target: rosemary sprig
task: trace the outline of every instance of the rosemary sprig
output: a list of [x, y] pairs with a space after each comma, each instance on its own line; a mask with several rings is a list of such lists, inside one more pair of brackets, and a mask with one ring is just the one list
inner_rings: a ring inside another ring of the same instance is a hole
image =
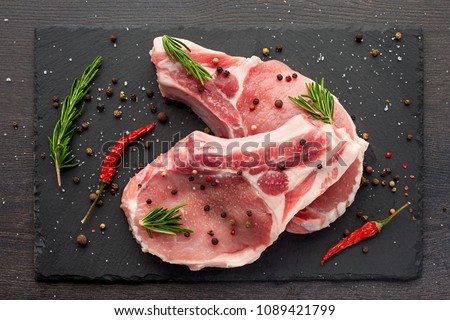
[[[334, 107], [334, 99], [329, 90], [324, 87], [324, 79], [323, 77], [320, 84], [316, 81], [310, 84], [306, 84], [308, 91], [308, 95], [300, 95], [296, 98], [289, 96], [290, 100], [297, 105], [307, 111], [317, 120], [327, 123], [331, 124], [333, 123]], [[310, 101], [304, 99], [306, 98], [310, 100]]]
[[48, 137], [51, 156], [54, 162], [57, 176], [58, 185], [61, 186], [60, 169], [77, 166], [79, 162], [75, 162], [75, 157], [72, 153], [70, 146], [69, 146], [76, 128], [74, 121], [80, 116], [85, 104], [78, 108], [76, 106], [90, 90], [90, 83], [96, 74], [102, 63], [103, 59], [101, 56], [97, 56], [84, 71], [80, 79], [75, 79], [71, 87], [70, 94], [66, 96], [63, 102], [60, 116], [54, 128], [52, 137]]
[[183, 47], [191, 52], [190, 48], [180, 40], [164, 35], [162, 39], [163, 46], [166, 53], [172, 62], [176, 64], [176, 59], [181, 63], [188, 75], [192, 75], [193, 76], [200, 81], [203, 86], [206, 78], [212, 78], [211, 74], [202, 66], [191, 58], [188, 53], [183, 50]]
[[181, 216], [178, 209], [187, 205], [188, 204], [181, 204], [171, 209], [167, 209], [162, 207], [158, 207], [151, 210], [145, 217], [140, 220], [140, 226], [144, 227], [147, 231], [148, 235], [153, 238], [152, 232], [160, 233], [165, 234], [174, 235], [179, 232], [188, 233], [192, 233], [192, 230], [181, 227], [182, 223], [180, 222]]

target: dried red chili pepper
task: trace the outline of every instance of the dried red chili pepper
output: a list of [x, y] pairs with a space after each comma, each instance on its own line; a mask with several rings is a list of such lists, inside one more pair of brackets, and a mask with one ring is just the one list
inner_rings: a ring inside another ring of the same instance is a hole
[[381, 231], [381, 229], [401, 211], [412, 203], [408, 202], [399, 209], [395, 211], [392, 215], [385, 219], [380, 221], [372, 221], [368, 222], [361, 227], [357, 229], [345, 238], [340, 241], [327, 252], [321, 260], [321, 265], [332, 256], [346, 248], [360, 242], [365, 239], [369, 238]]
[[140, 128], [126, 135], [119, 139], [105, 158], [103, 162], [99, 182], [99, 191], [95, 199], [88, 210], [81, 222], [83, 224], [89, 216], [91, 211], [98, 201], [105, 188], [110, 184], [115, 174], [116, 170], [116, 166], [123, 153], [125, 148], [132, 142], [140, 137], [154, 128], [155, 124], [153, 123], [148, 125]]

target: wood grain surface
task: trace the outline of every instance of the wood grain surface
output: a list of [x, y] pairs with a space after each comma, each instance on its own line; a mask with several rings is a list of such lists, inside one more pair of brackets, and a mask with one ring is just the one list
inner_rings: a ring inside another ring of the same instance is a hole
[[[207, 299], [211, 298], [236, 299], [244, 298], [255, 299], [450, 299], [449, 262], [449, 237], [448, 209], [450, 194], [448, 157], [450, 148], [449, 112], [450, 90], [450, 62], [448, 55], [450, 32], [450, 4], [446, 1], [407, 1], [350, 1], [317, 0], [313, 1], [274, 0], [258, 1], [150, 1], [146, 0], [113, 2], [105, 0], [71, 1], [67, 0], [31, 1], [18, 0], [12, 1], [0, 0], [0, 138], [0, 299]], [[425, 181], [424, 200], [424, 250], [423, 273], [419, 279], [412, 281], [329, 281], [234, 283], [179, 284], [175, 283], [135, 284], [73, 283], [69, 282], [47, 283], [35, 281], [34, 268], [33, 181], [34, 163], [33, 140], [34, 96], [34, 28], [50, 25], [83, 25], [111, 27], [152, 26], [216, 26], [233, 24], [245, 27], [260, 26], [286, 26], [290, 24], [324, 25], [332, 24], [364, 23], [390, 25], [418, 25], [423, 27], [425, 56], [425, 156], [424, 177]], [[18, 129], [12, 128], [11, 121], [18, 121]]]

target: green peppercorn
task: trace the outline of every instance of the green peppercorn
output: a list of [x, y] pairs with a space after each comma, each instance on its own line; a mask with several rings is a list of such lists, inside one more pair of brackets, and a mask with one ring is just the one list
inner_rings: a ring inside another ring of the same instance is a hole
[[190, 237], [190, 233], [189, 232], [185, 232], [184, 235], [186, 238]]
[[86, 154], [89, 156], [91, 156], [93, 153], [93, 149], [89, 147], [85, 149]]
[[377, 186], [379, 183], [379, 179], [375, 178], [372, 180], [372, 185], [375, 186]]
[[373, 49], [372, 48], [371, 53], [373, 57], [377, 57], [379, 54], [379, 50], [377, 49]]
[[213, 230], [209, 230], [207, 233], [209, 234], [207, 235], [214, 236], [214, 231]]
[[252, 222], [247, 220], [245, 223], [245, 228], [251, 228], [252, 226]]
[[229, 222], [230, 225], [233, 226], [237, 223], [236, 222], [235, 219], [230, 219]]
[[266, 47], [262, 49], [262, 53], [264, 56], [268, 56], [270, 53], [270, 52], [269, 48]]

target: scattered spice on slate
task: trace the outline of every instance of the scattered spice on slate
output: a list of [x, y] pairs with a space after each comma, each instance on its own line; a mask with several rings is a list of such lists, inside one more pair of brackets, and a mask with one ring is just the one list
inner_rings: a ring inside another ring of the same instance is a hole
[[373, 57], [377, 57], [379, 54], [379, 50], [377, 49], [373, 49], [372, 48], [371, 53]]
[[277, 74], [277, 79], [281, 81], [283, 78], [284, 77], [280, 74]]
[[105, 223], [101, 223], [99, 226], [99, 227], [101, 230], [105, 230], [106, 228], [106, 224]]
[[367, 179], [363, 176], [362, 178], [361, 176], [361, 185], [363, 186], [367, 186], [369, 184], [369, 180]]
[[55, 96], [52, 97], [52, 101], [55, 102], [59, 102], [59, 97], [55, 95]]
[[111, 186], [112, 189], [118, 190], [119, 189], [119, 185], [116, 183], [112, 183]]
[[290, 75], [289, 75], [285, 77], [285, 80], [288, 82], [290, 82], [292, 79]]
[[390, 216], [391, 215], [394, 214], [396, 210], [393, 208], [392, 207], [389, 211]]
[[205, 190], [206, 186], [205, 188], [205, 185], [200, 185], [200, 189], [203, 190]]
[[79, 184], [80, 182], [80, 178], [76, 176], [74, 176], [72, 180], [74, 184]]
[[176, 195], [177, 194], [177, 190], [176, 189], [172, 189], [171, 192], [172, 195]]
[[211, 241], [211, 242], [213, 245], [217, 245], [219, 242], [220, 241], [216, 238], [213, 238]]
[[133, 101], [137, 101], [137, 97], [136, 93], [131, 93], [130, 95], [130, 99]]
[[226, 218], [227, 217], [227, 213], [226, 212], [222, 212], [221, 215], [222, 218]]
[[220, 66], [219, 65], [216, 69], [217, 73], [222, 73], [223, 72], [223, 68]]
[[105, 91], [105, 94], [109, 97], [111, 97], [113, 94], [113, 90], [111, 88], [107, 88]]
[[226, 78], [227, 77], [230, 75], [230, 71], [226, 70], [225, 70], [223, 74]]
[[119, 95], [119, 99], [122, 101], [126, 101], [127, 100], [127, 96], [126, 95], [122, 90]]
[[112, 188], [109, 189], [109, 190], [112, 195], [115, 195], [117, 192], [117, 190]]
[[410, 106], [411, 102], [409, 99], [405, 99], [407, 100], [404, 100], [404, 104], [408, 106], [409, 104]]
[[270, 52], [269, 48], [266, 47], [262, 49], [262, 53], [264, 56], [268, 56], [270, 53]]
[[413, 140], [413, 135], [412, 134], [408, 134], [407, 136], [407, 140], [409, 141]]
[[363, 216], [363, 212], [360, 211], [356, 213], [357, 217], [361, 217], [360, 218]]
[[369, 138], [369, 134], [365, 132], [365, 133], [362, 134], [362, 138], [365, 140], [368, 140]]
[[242, 175], [243, 172], [240, 168], [237, 172], [237, 175]]
[[159, 112], [157, 116], [158, 121], [161, 123], [166, 123], [168, 121], [168, 117], [166, 113], [164, 112]]
[[89, 156], [91, 156], [93, 153], [93, 149], [89, 147], [88, 146], [85, 150], [86, 154]]
[[142, 162], [141, 161], [138, 165], [139, 170], [141, 170], [145, 168], [145, 164]]
[[400, 32], [396, 32], [394, 37], [395, 37], [396, 40], [400, 40], [402, 37], [402, 33]]
[[354, 122], [356, 120], [356, 116], [353, 114], [352, 113], [351, 118]]
[[150, 107], [151, 114], [152, 112], [153, 114], [157, 112], [157, 107], [156, 106], [152, 104]]
[[152, 98], [154, 95], [154, 93], [152, 89], [147, 89], [146, 92], [147, 97]]
[[105, 109], [105, 105], [102, 103], [98, 103], [97, 105], [97, 109], [99, 112], [103, 112]]
[[395, 181], [391, 180], [389, 183], [389, 187], [393, 188], [394, 186], [395, 188], [396, 183], [395, 185]]
[[362, 246], [362, 252], [364, 253], [368, 253], [369, 249], [370, 248], [366, 245]]
[[122, 114], [122, 111], [118, 110], [114, 110], [113, 114], [115, 118], [121, 118]]
[[88, 242], [88, 241], [87, 237], [83, 234], [79, 234], [76, 238], [76, 241], [78, 245], [82, 246], [86, 246]]
[[283, 45], [279, 44], [277, 46], [276, 44], [275, 50], [276, 48], [276, 52], [282, 52], [283, 48]]
[[45, 159], [46, 155], [45, 152], [43, 152], [40, 154], [40, 158], [42, 159]]
[[283, 105], [283, 101], [279, 99], [277, 99], [274, 104], [276, 106], [274, 107], [281, 108]]
[[81, 127], [84, 129], [82, 130], [87, 130], [89, 127], [89, 122], [85, 121], [81, 124]]
[[[141, 188], [142, 186], [143, 185], [139, 183], [137, 186], [139, 187], [137, 188]], [[163, 173], [164, 173], [164, 172], [163, 171]]]
[[386, 180], [382, 180], [381, 183], [381, 184], [383, 187], [387, 185], [387, 181]]
[[174, 101], [166, 97], [163, 98], [165, 104], [168, 105], [172, 104], [173, 102]]
[[391, 190], [392, 193], [395, 193], [397, 190], [396, 186], [395, 188], [394, 186]]
[[384, 170], [387, 174], [391, 174], [392, 173], [392, 169], [390, 167], [386, 167]]
[[16, 121], [12, 121], [11, 124], [11, 126], [15, 129], [19, 128], [18, 127], [18, 123]]
[[362, 42], [363, 38], [363, 35], [361, 33], [357, 33], [355, 36], [355, 41], [359, 43]]
[[112, 81], [113, 84], [117, 84], [118, 82], [118, 78], [116, 77], [112, 77], [111, 81]]
[[113, 34], [112, 36], [111, 34], [109, 38], [111, 42], [115, 43], [117, 40], [117, 36]]
[[393, 176], [393, 178], [395, 181], [399, 181], [400, 180], [400, 176], [397, 174]]

